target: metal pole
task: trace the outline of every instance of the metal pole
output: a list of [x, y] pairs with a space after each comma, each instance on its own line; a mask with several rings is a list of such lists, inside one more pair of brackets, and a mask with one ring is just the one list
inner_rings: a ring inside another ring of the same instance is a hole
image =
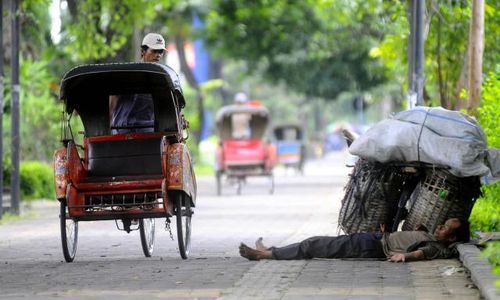
[[0, 219], [2, 218], [3, 212], [3, 113], [4, 103], [3, 105], [4, 97], [3, 98], [4, 91], [4, 84], [3, 61], [4, 57], [3, 40], [3, 1], [0, 1]]
[[423, 76], [424, 62], [424, 24], [425, 4], [425, 0], [417, 0], [416, 11], [416, 32], [415, 39], [416, 43], [415, 48], [415, 63], [416, 87], [417, 98], [416, 105], [423, 105], [423, 90], [424, 80]]
[[20, 139], [19, 116], [20, 114], [19, 99], [20, 92], [19, 77], [19, 19], [18, 14], [19, 0], [14, 0], [12, 3], [11, 18], [12, 16], [12, 33], [11, 48], [12, 46], [11, 65], [12, 99], [11, 112], [11, 158], [12, 162], [11, 179], [11, 208], [13, 214], [19, 214], [20, 198], [20, 182], [19, 161]]

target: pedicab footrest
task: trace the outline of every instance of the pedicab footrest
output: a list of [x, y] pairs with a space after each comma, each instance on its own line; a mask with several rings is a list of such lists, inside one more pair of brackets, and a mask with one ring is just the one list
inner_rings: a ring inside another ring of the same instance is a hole
[[156, 209], [164, 209], [164, 204], [161, 192], [146, 192], [144, 193], [112, 194], [96, 195], [86, 195], [84, 205], [77, 205], [71, 206], [77, 208], [83, 208], [87, 211], [105, 210], [108, 211], [122, 211], [130, 209], [141, 209], [146, 211]]

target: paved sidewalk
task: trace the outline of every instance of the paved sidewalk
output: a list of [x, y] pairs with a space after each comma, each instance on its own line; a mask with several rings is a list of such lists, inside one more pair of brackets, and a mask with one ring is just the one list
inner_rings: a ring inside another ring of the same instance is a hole
[[289, 261], [259, 261], [230, 289], [224, 291], [221, 299], [282, 299], [286, 300], [299, 299], [480, 299], [479, 292], [467, 277], [465, 270], [458, 260], [440, 260], [406, 263], [392, 263], [384, 261], [373, 261], [317, 259], [313, 260]]
[[460, 253], [460, 259], [466, 268], [470, 271], [471, 277], [474, 283], [479, 289], [483, 297], [488, 300], [496, 300], [500, 299], [500, 288], [495, 285], [496, 281], [500, 280], [500, 276], [492, 273], [492, 270], [490, 265], [485, 258], [481, 258], [479, 249], [473, 245], [459, 245], [458, 249]]

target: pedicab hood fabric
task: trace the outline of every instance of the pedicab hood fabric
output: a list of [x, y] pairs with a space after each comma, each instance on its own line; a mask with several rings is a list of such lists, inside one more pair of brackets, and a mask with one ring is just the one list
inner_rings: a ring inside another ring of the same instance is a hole
[[73, 68], [64, 75], [61, 82], [60, 99], [64, 100], [66, 107], [66, 111], [70, 113], [84, 102], [90, 102], [91, 96], [108, 95], [118, 94], [149, 93], [174, 92], [179, 99], [181, 108], [185, 106], [185, 101], [182, 95], [182, 91], [178, 74], [172, 68], [168, 66], [156, 63], [112, 63], [108, 64], [98, 64], [84, 65]]
[[168, 66], [156, 63], [113, 63], [111, 64], [102, 64], [84, 65], [73, 68], [65, 74], [61, 82], [60, 99], [64, 101], [65, 109], [68, 115], [75, 111], [81, 116], [86, 136], [98, 136], [111, 134], [110, 130], [109, 95], [142, 94], [150, 94], [154, 104], [155, 132], [168, 132], [180, 130], [179, 112], [185, 105], [179, 78], [175, 71]]
[[500, 176], [500, 170], [498, 149], [488, 149], [484, 132], [475, 119], [458, 111], [447, 110], [440, 107], [416, 107], [416, 108], [394, 114], [391, 118], [382, 121], [376, 124], [352, 143], [348, 150], [353, 154], [366, 159], [383, 163], [392, 162], [421, 162], [450, 167], [449, 171], [454, 175], [460, 177], [492, 175], [494, 177]]
[[227, 139], [231, 139], [231, 127], [230, 123], [232, 115], [237, 114], [244, 113], [249, 114], [253, 117], [250, 122], [250, 126], [252, 130], [251, 137], [259, 139], [263, 137], [267, 130], [270, 120], [270, 115], [268, 109], [263, 106], [241, 105], [229, 105], [227, 106], [221, 107], [216, 116], [216, 123], [219, 137], [223, 140]]

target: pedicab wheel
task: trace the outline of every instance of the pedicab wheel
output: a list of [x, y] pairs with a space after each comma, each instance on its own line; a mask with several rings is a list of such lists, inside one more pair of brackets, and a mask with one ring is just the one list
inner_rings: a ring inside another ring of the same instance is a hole
[[140, 219], [139, 222], [139, 226], [140, 236], [143, 252], [146, 257], [151, 257], [152, 253], [153, 255], [155, 236], [155, 219], [153, 218], [146, 218], [144, 219]]
[[[189, 199], [182, 193], [178, 193], [175, 202], [176, 215], [177, 235], [179, 250], [180, 254], [183, 259], [187, 259], [190, 251], [191, 227], [191, 216], [192, 216], [190, 199]], [[183, 206], [183, 201], [184, 203], [184, 209]]]
[[270, 175], [270, 187], [269, 192], [270, 194], [274, 194], [275, 187], [274, 176], [275, 175]]
[[220, 196], [222, 192], [222, 181], [221, 183], [222, 178], [221, 178], [222, 176], [221, 171], [216, 171], [216, 181], [217, 195]]
[[67, 206], [66, 200], [60, 200], [60, 221], [61, 237], [63, 254], [66, 262], [72, 262], [74, 259], [76, 254], [78, 237], [78, 222], [73, 220], [74, 219], [69, 218], [69, 214]]
[[241, 195], [243, 183], [243, 179], [242, 178], [238, 178], [237, 181], [236, 187], [236, 191], [237, 195]]

